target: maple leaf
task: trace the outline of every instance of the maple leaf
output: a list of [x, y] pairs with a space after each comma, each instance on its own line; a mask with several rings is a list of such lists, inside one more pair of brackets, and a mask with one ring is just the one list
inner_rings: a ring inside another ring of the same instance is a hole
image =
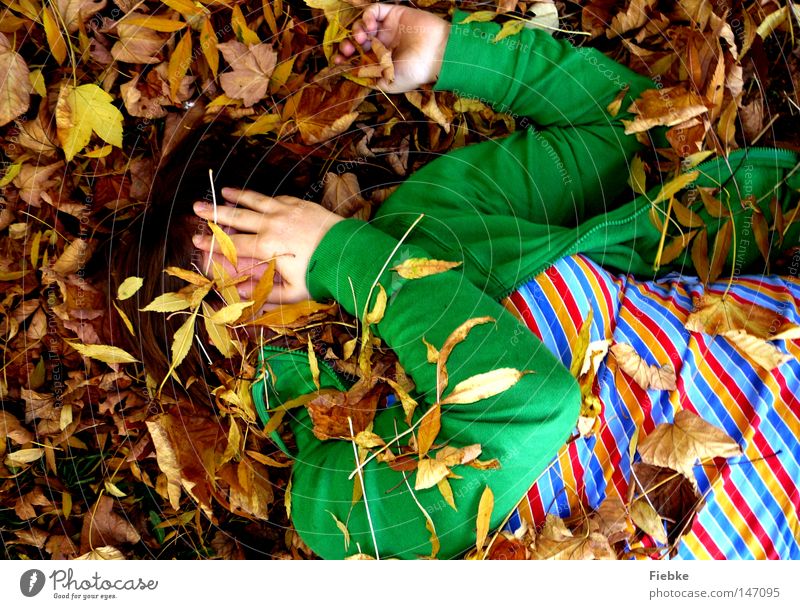
[[706, 293], [702, 296], [694, 299], [694, 311], [688, 316], [685, 326], [689, 331], [715, 335], [741, 330], [752, 336], [766, 340], [800, 338], [800, 326], [790, 322], [780, 314], [753, 303], [743, 304], [733, 298], [714, 293]]
[[24, 58], [14, 50], [5, 34], [0, 33], [0, 82], [3, 86], [3, 90], [0, 94], [0, 126], [5, 125], [28, 110], [30, 98], [30, 91], [29, 70]]
[[682, 474], [696, 485], [696, 480], [693, 473], [693, 468], [697, 461], [710, 458], [738, 456], [742, 454], [739, 444], [723, 431], [707, 422], [692, 412], [683, 409], [674, 416], [674, 423], [661, 423], [639, 444], [638, 451], [644, 463], [670, 468]]
[[314, 424], [313, 431], [314, 435], [321, 440], [325, 440], [333, 438], [351, 438], [350, 418], [354, 435], [365, 430], [373, 420], [378, 402], [383, 395], [384, 385], [377, 385], [378, 378], [370, 376], [362, 378], [346, 392], [321, 392], [319, 396], [310, 401], [306, 406]]
[[60, 169], [64, 166], [63, 161], [58, 161], [48, 165], [36, 163], [24, 163], [21, 167], [19, 173], [13, 178], [13, 183], [19, 190], [19, 196], [26, 202], [36, 207], [39, 207], [43, 198], [43, 194], [49, 189], [57, 185], [62, 176], [54, 175], [56, 171]]
[[139, 532], [134, 528], [128, 518], [120, 516], [113, 509], [116, 503], [114, 499], [104, 495], [99, 498], [93, 509], [87, 511], [84, 517], [81, 533], [81, 551], [86, 552], [97, 546], [114, 545], [126, 543], [138, 543], [141, 539]]
[[633, 346], [625, 343], [616, 343], [609, 349], [614, 355], [621, 370], [630, 376], [643, 390], [652, 389], [672, 391], [676, 389], [676, 372], [670, 363], [660, 366], [646, 364], [642, 357], [637, 354]]
[[220, 84], [227, 95], [235, 99], [241, 99], [245, 107], [249, 107], [264, 98], [268, 89], [270, 77], [275, 68], [277, 61], [277, 54], [270, 44], [264, 43], [246, 45], [236, 40], [218, 44], [217, 48], [231, 67], [231, 71], [226, 71], [219, 75]]
[[[167, 41], [168, 36], [139, 25], [126, 23], [123, 21], [117, 25], [117, 31], [119, 38], [112, 47], [110, 53], [114, 59], [121, 62], [151, 64], [161, 62], [156, 55]], [[137, 13], [129, 13], [128, 16], [132, 16]]]
[[314, 144], [323, 142], [344, 132], [350, 127], [359, 114], [354, 110], [363, 101], [369, 90], [364, 87], [345, 79], [339, 83], [337, 87], [330, 92], [324, 87], [318, 84], [310, 84], [291, 96], [284, 105], [282, 116], [284, 122], [293, 119], [305, 144]]
[[531, 557], [535, 560], [577, 560], [616, 559], [616, 555], [610, 545], [607, 538], [597, 531], [579, 530], [574, 533], [570, 531], [559, 517], [548, 513], [542, 531], [536, 538]]
[[123, 117], [120, 111], [112, 104], [114, 98], [95, 84], [87, 84], [74, 87], [68, 84], [63, 84], [59, 94], [56, 109], [56, 123], [59, 140], [69, 162], [89, 143], [92, 131], [104, 141], [116, 147], [122, 147], [122, 127]]

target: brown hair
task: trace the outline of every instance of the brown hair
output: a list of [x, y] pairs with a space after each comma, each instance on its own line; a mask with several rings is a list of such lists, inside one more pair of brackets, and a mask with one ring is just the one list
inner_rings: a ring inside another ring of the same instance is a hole
[[[217, 202], [222, 204], [221, 186], [248, 188], [270, 195], [287, 194], [310, 199], [307, 192], [319, 160], [291, 158], [280, 147], [248, 144], [245, 140], [228, 135], [231, 125], [217, 125], [206, 129], [200, 128], [184, 140], [158, 168], [145, 209], [107, 249], [110, 269], [109, 295], [131, 321], [136, 334], [135, 338], [119, 323], [112, 325], [113, 340], [143, 362], [148, 373], [159, 385], [169, 369], [171, 359], [170, 350], [175, 332], [185, 320], [185, 316], [140, 311], [154, 299], [165, 292], [177, 291], [186, 285], [184, 281], [163, 272], [166, 267], [173, 266], [196, 271], [200, 257], [191, 240], [197, 232], [206, 230], [207, 224], [192, 213], [192, 203], [198, 200], [211, 200], [209, 169], [213, 170]], [[163, 387], [177, 398], [183, 394], [192, 401], [209, 401], [210, 369], [202, 352], [194, 344], [176, 372], [183, 383], [192, 375], [199, 379], [186, 391], [172, 380]], [[143, 277], [143, 284], [133, 297], [122, 301], [114, 299], [119, 285], [129, 276]], [[203, 323], [196, 324], [199, 339], [209, 345]]]

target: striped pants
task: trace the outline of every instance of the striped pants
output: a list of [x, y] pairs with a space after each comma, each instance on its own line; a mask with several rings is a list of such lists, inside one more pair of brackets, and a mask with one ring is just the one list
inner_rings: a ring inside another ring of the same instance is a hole
[[[687, 331], [683, 325], [693, 309], [692, 299], [707, 291], [722, 294], [727, 287], [727, 280], [705, 287], [695, 278], [673, 275], [657, 281], [637, 281], [625, 275], [614, 275], [581, 255], [564, 258], [510, 296], [505, 303], [568, 368], [583, 320], [593, 310], [591, 338], [631, 344], [647, 364], [672, 364], [677, 374], [676, 391], [643, 390], [618, 368], [601, 364], [593, 390], [604, 405], [598, 435], [568, 443], [518, 506], [507, 527], [515, 531], [523, 519], [539, 525], [547, 512], [565, 517], [586, 508], [595, 509], [610, 492], [626, 498], [631, 472], [629, 445], [637, 427], [642, 439], [660, 423], [671, 422], [675, 412], [686, 408], [729, 434], [742, 448], [745, 455], [693, 468], [706, 504], [678, 546], [677, 558], [750, 559], [800, 559], [800, 365], [800, 340], [773, 343], [795, 358], [769, 372], [753, 364], [726, 339]], [[728, 294], [745, 308], [752, 303], [780, 313], [791, 322], [800, 323], [800, 278], [748, 275], [734, 280]]]

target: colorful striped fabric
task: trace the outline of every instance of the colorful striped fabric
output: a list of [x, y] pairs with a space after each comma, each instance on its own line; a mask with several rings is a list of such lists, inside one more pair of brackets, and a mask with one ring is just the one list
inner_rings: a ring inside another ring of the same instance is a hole
[[[600, 365], [594, 389], [604, 405], [599, 436], [580, 439], [567, 445], [522, 501], [506, 527], [513, 532], [524, 519], [539, 525], [548, 512], [564, 517], [579, 512], [581, 504], [595, 509], [610, 492], [626, 498], [631, 465], [628, 450], [636, 427], [642, 438], [662, 422], [672, 422], [674, 413], [684, 408], [723, 429], [741, 445], [745, 456], [715, 461], [716, 466], [696, 466], [694, 471], [707, 503], [678, 547], [677, 558], [750, 559], [800, 559], [800, 490], [800, 340], [773, 343], [795, 358], [768, 373], [748, 360], [724, 338], [689, 332], [683, 326], [693, 307], [692, 298], [702, 295], [705, 287], [696, 278], [674, 275], [658, 281], [640, 282], [623, 275], [616, 276], [581, 255], [562, 259], [506, 299], [505, 304], [569, 367], [581, 324], [592, 308], [591, 340], [609, 339], [632, 345], [648, 364], [672, 363], [678, 376], [676, 391], [643, 390], [615, 366]], [[735, 280], [728, 294], [746, 307], [751, 302], [777, 312], [792, 322], [800, 324], [800, 279], [785, 277], [744, 276]], [[727, 281], [708, 286], [708, 292], [724, 293]]]

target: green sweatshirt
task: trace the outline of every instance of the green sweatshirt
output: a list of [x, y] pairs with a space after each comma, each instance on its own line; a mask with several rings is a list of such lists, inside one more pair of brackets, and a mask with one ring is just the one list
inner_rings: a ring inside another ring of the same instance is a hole
[[[497, 527], [554, 457], [569, 436], [579, 413], [579, 389], [569, 372], [530, 331], [497, 302], [562, 256], [583, 252], [604, 265], [650, 277], [660, 234], [649, 219], [650, 201], [643, 195], [624, 205], [616, 203], [625, 194], [629, 160], [641, 145], [625, 133], [620, 119], [631, 117], [623, 112], [613, 118], [606, 108], [627, 85], [623, 109], [653, 83], [590, 48], [580, 49], [533, 28], [492, 44], [500, 26], [490, 23], [460, 24], [469, 14], [456, 9], [436, 90], [481, 100], [518, 118], [522, 129], [509, 136], [454, 150], [419, 169], [383, 204], [372, 223], [351, 219], [338, 223], [326, 234], [310, 261], [307, 280], [313, 299], [335, 299], [346, 311], [360, 318], [376, 278], [387, 292], [389, 301], [384, 318], [371, 329], [392, 348], [416, 385], [416, 421], [435, 401], [435, 366], [427, 362], [424, 338], [439, 349], [453, 330], [469, 318], [491, 316], [497, 322], [476, 326], [447, 360], [450, 379], [444, 398], [460, 380], [503, 367], [533, 371], [503, 393], [471, 404], [443, 406], [439, 441], [458, 447], [481, 444], [483, 459], [498, 458], [502, 468], [493, 471], [457, 466], [451, 483], [457, 511], [447, 505], [436, 487], [413, 492], [415, 472], [404, 475], [373, 459], [364, 469], [364, 499], [352, 505], [354, 457], [353, 444], [339, 440], [320, 441], [311, 433], [312, 423], [304, 407], [288, 412], [297, 445], [292, 483], [292, 520], [303, 541], [324, 559], [342, 558], [360, 551], [382, 557], [416, 558], [432, 552], [422, 506], [434, 522], [441, 547], [438, 558], [456, 557], [475, 544], [477, 505], [486, 486], [495, 494], [491, 526]], [[271, 407], [314, 390], [306, 353], [265, 349], [261, 355], [271, 370], [268, 383], [255, 383], [252, 396], [265, 421]], [[746, 193], [765, 192], [791, 172], [797, 158], [787, 151], [751, 150], [747, 159]], [[464, 262], [456, 270], [408, 281], [388, 269], [412, 256]], [[388, 440], [407, 428], [399, 404], [378, 412], [373, 431]], [[702, 165], [702, 186], [724, 182], [744, 158], [734, 153], [728, 161]], [[322, 386], [345, 388], [335, 374], [323, 369]], [[347, 526], [351, 540], [348, 549], [332, 515]], [[757, 259], [738, 232], [739, 255]], [[400, 245], [399, 240], [421, 213], [426, 214]], [[789, 188], [778, 190], [788, 210]], [[712, 235], [716, 220], [704, 215]], [[789, 179], [790, 186], [800, 187], [796, 174]], [[797, 230], [787, 236], [797, 241]]]

